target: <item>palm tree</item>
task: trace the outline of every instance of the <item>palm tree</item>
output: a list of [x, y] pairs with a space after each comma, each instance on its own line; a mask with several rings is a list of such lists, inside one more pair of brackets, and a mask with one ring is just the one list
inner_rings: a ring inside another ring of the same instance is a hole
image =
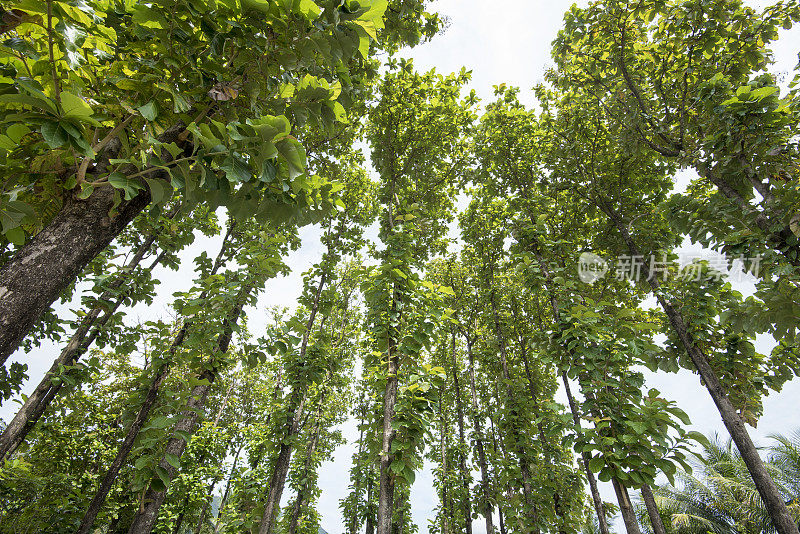
[[[680, 471], [676, 474], [677, 486], [666, 485], [654, 488], [655, 500], [666, 529], [671, 534], [770, 534], [776, 532], [774, 527], [745, 465], [730, 439], [723, 444], [715, 434], [705, 446], [694, 465], [693, 473]], [[767, 469], [778, 485], [796, 519], [800, 521], [800, 432], [796, 432], [791, 438], [775, 435], [770, 436], [776, 443], [770, 448], [766, 460]], [[652, 532], [646, 510], [642, 503], [638, 503], [637, 510], [640, 522], [648, 533]]]

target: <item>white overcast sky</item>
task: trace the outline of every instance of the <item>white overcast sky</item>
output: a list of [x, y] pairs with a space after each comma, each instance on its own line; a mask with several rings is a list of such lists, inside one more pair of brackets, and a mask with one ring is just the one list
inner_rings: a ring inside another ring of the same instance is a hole
[[[442, 73], [456, 71], [465, 66], [472, 71], [472, 86], [485, 103], [492, 99], [492, 86], [502, 83], [522, 88], [522, 100], [528, 104], [533, 102], [531, 87], [542, 80], [545, 70], [551, 66], [550, 45], [562, 23], [562, 16], [572, 3], [563, 0], [531, 1], [509, 0], [482, 1], [474, 0], [437, 0], [432, 7], [450, 19], [448, 30], [430, 42], [402, 55], [414, 58], [417, 69], [424, 70], [434, 67]], [[258, 336], [265, 321], [263, 310], [268, 306], [277, 305], [293, 307], [301, 290], [301, 273], [318, 261], [321, 252], [318, 230], [310, 226], [301, 231], [303, 246], [287, 258], [292, 271], [289, 276], [271, 281], [257, 307], [247, 311], [251, 332]], [[715, 431], [727, 437], [715, 407], [695, 376], [685, 372], [675, 375], [647, 374], [649, 387], [656, 387], [666, 396], [676, 401], [692, 417], [693, 429], [706, 433]], [[340, 534], [344, 531], [338, 506], [348, 490], [348, 472], [354, 447], [351, 443], [337, 450], [332, 460], [322, 465], [319, 481], [322, 492], [319, 504], [323, 527], [331, 534]], [[765, 400], [765, 413], [757, 429], [750, 429], [754, 439], [766, 444], [766, 435], [776, 432], [786, 433], [800, 427], [797, 407], [800, 403], [800, 381], [795, 381]], [[160, 292], [153, 306], [137, 308], [132, 315], [143, 319], [169, 315], [170, 294], [189, 288], [192, 278], [191, 258], [203, 250], [213, 254], [220, 240], [201, 238], [183, 254], [186, 259], [179, 273], [161, 270], [155, 274], [162, 280]], [[413, 517], [422, 534], [426, 533], [437, 501], [429, 466], [418, 476], [412, 490]], [[57, 354], [59, 347], [48, 344], [27, 354], [16, 354], [14, 359], [28, 363], [31, 380], [25, 387], [27, 392], [38, 382]], [[776, 50], [777, 72], [790, 72], [795, 65], [800, 44], [800, 32], [792, 30], [784, 33]], [[7, 402], [0, 409], [0, 418], [9, 420], [18, 404]], [[609, 485], [601, 483], [604, 500], [614, 501], [613, 491]], [[357, 438], [354, 426], [346, 423], [342, 431], [351, 440]], [[475, 534], [484, 534], [483, 522], [476, 521], [474, 526]], [[770, 346], [768, 340], [761, 340], [762, 351]], [[745, 293], [750, 285], [745, 283], [739, 288]], [[749, 2], [753, 5], [763, 5], [767, 2]], [[557, 400], [565, 402], [560, 392]]]

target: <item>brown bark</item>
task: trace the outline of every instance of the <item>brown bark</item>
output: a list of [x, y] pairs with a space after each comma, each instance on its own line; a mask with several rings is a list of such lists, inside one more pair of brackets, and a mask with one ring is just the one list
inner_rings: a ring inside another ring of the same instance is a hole
[[[794, 240], [795, 236], [788, 225], [778, 230], [774, 230], [772, 222], [764, 212], [759, 211], [737, 191], [714, 169], [706, 169], [698, 165], [695, 170], [714, 184], [721, 193], [740, 208], [744, 214], [752, 216], [755, 227], [749, 227], [754, 231], [759, 231], [765, 235], [767, 242], [779, 252], [786, 260], [790, 264], [795, 267], [800, 267], [800, 243], [790, 244], [789, 240]], [[753, 177], [752, 184], [765, 199], [773, 197], [763, 183]]]
[[[499, 346], [501, 359], [502, 376], [506, 386], [506, 403], [514, 399], [508, 363], [506, 339], [499, 318], [499, 314], [494, 286], [493, 271], [489, 282], [490, 293], [490, 301], [495, 330]], [[512, 434], [512, 438], [518, 446], [516, 453], [519, 461], [519, 465], [522, 479], [522, 486], [525, 505], [525, 512], [533, 524], [535, 521], [535, 511], [533, 503], [531, 482], [531, 476], [526, 453], [524, 448], [521, 444], [518, 428], [512, 426], [510, 430]], [[512, 409], [516, 412], [516, 407]]]
[[654, 496], [650, 487], [648, 484], [643, 484], [641, 488], [642, 499], [645, 504], [651, 523], [653, 530], [653, 534], [666, 534], [666, 530], [656, 504]]
[[[770, 476], [747, 430], [743, 421], [730, 400], [723, 385], [706, 356], [698, 347], [689, 331], [681, 312], [663, 297], [660, 292], [660, 284], [657, 277], [651, 275], [648, 263], [643, 261], [642, 272], [670, 322], [672, 328], [693, 363], [718, 410], [727, 429], [737, 447], [768, 513], [779, 534], [800, 534], [797, 526], [792, 518], [777, 486]], [[631, 255], [640, 256], [639, 250], [630, 234], [628, 227], [614, 210], [607, 203], [600, 201], [600, 206], [617, 228], [628, 248]]]
[[478, 453], [478, 458], [481, 475], [481, 488], [483, 496], [483, 514], [485, 518], [487, 534], [494, 534], [492, 512], [493, 508], [491, 504], [489, 493], [489, 483], [487, 461], [482, 436], [483, 435], [479, 412], [475, 382], [474, 357], [472, 351], [472, 342], [467, 338], [467, 350], [469, 363], [470, 385], [473, 413], [473, 428], [475, 435], [476, 448]]
[[[299, 490], [294, 502], [288, 530], [288, 534], [295, 534], [296, 532], [302, 507], [308, 499], [309, 485], [307, 480]], [[318, 418], [315, 427], [312, 440], [308, 443], [303, 469], [306, 480], [311, 471], [313, 460], [313, 456], [317, 446], [320, 434], [320, 422], [318, 413]]]
[[612, 478], [612, 482], [618, 501], [622, 517], [626, 528], [627, 534], [641, 534], [641, 533], [633, 506], [630, 500], [628, 492], [626, 487], [618, 482], [616, 478]]
[[472, 521], [471, 498], [469, 480], [469, 473], [466, 463], [466, 443], [464, 427], [464, 414], [458, 372], [458, 367], [456, 357], [456, 343], [455, 330], [453, 330], [451, 336], [452, 341], [451, 354], [451, 362], [453, 370], [454, 390], [456, 404], [459, 435], [459, 462], [460, 476], [464, 493], [464, 498], [462, 502], [465, 525], [464, 526], [466, 534], [472, 534]]
[[388, 370], [389, 375], [384, 394], [384, 398], [382, 430], [382, 443], [380, 460], [379, 491], [377, 519], [377, 534], [391, 534], [391, 523], [394, 494], [395, 480], [389, 469], [393, 456], [389, 453], [394, 434], [392, 424], [394, 417], [394, 409], [397, 399], [398, 385], [397, 374], [399, 367], [399, 358], [390, 351], [389, 355]]
[[446, 421], [442, 407], [439, 405], [440, 433], [440, 449], [441, 479], [441, 506], [442, 534], [450, 534], [449, 516], [451, 515], [449, 511], [450, 505], [450, 499], [447, 491], [448, 487], [447, 479], [448, 467], [446, 450], [447, 446], [446, 438], [447, 434], [447, 428]]
[[[581, 461], [590, 489], [591, 495], [601, 534], [609, 534], [610, 532], [605, 514], [605, 511], [594, 474], [589, 467], [589, 455], [585, 452], [581, 452]], [[549, 299], [554, 322], [559, 323], [561, 317], [556, 293], [552, 283], [552, 277], [548, 266], [541, 253], [541, 246], [537, 239], [533, 237], [531, 249], [545, 278], [545, 285], [549, 295]], [[571, 393], [567, 373], [562, 371], [561, 376], [577, 433], [581, 431], [580, 418], [576, 402]], [[535, 224], [536, 218], [530, 213], [530, 221]]]
[[[222, 496], [214, 525], [214, 533], [218, 532], [222, 517], [222, 513], [227, 503], [234, 474], [235, 474], [237, 465], [243, 446], [240, 446], [237, 450], [226, 484], [225, 489]], [[198, 528], [196, 530], [197, 534], [200, 534], [201, 524], [198, 524]]]
[[[170, 371], [170, 364], [166, 361], [161, 364], [156, 372], [143, 402], [123, 441], [120, 445], [117, 455], [108, 469], [96, 493], [86, 511], [76, 534], [88, 534], [91, 530], [97, 515], [100, 511], [117, 476], [128, 455], [132, 449], [136, 438], [147, 419], [157, 399], [160, 388]], [[179, 332], [169, 351], [174, 355], [174, 349], [182, 344], [186, 331], [184, 326]]]
[[294, 390], [290, 398], [291, 415], [288, 419], [285, 438], [281, 443], [279, 451], [270, 480], [268, 492], [259, 528], [259, 534], [272, 534], [277, 513], [288, 473], [293, 447], [290, 440], [299, 432], [301, 416], [303, 409], [305, 397], [301, 392]]
[[374, 515], [372, 512], [372, 498], [374, 485], [371, 475], [368, 482], [367, 497], [367, 508], [365, 526], [365, 534], [375, 534], [375, 526]]
[[[298, 432], [300, 427], [300, 420], [305, 400], [305, 394], [297, 390], [293, 390], [290, 402], [293, 412], [292, 418], [287, 422], [286, 437], [281, 443], [280, 449], [270, 482], [269, 490], [259, 529], [259, 534], [272, 534], [276, 515], [280, 504], [280, 500], [283, 492], [293, 450], [292, 439]], [[299, 353], [299, 360], [303, 360], [307, 352], [308, 343], [316, 318], [319, 308], [321, 296], [327, 281], [328, 271], [323, 271], [315, 293], [314, 298], [303, 336]]]
[[[114, 297], [114, 293], [126, 282], [126, 277], [121, 275], [99, 297], [100, 302], [113, 302], [109, 309], [100, 304], [93, 308], [84, 316], [75, 332], [56, 360], [32, 393], [27, 397], [15, 416], [0, 436], [0, 461], [13, 454], [63, 387], [63, 380], [53, 384], [52, 378], [56, 376], [61, 367], [73, 365], [89, 349], [108, 321], [127, 297], [127, 291]], [[152, 246], [158, 236], [157, 230], [151, 234], [137, 249], [122, 271], [129, 272], [137, 268]], [[148, 268], [151, 272], [163, 258], [163, 253], [156, 257]], [[172, 218], [177, 214], [179, 206], [167, 217]]]
[[[206, 398], [217, 375], [217, 368], [212, 366], [211, 369], [206, 369], [200, 374], [199, 378], [202, 383], [192, 388], [183, 417], [175, 426], [173, 436], [169, 441], [165, 449], [165, 454], [171, 454], [178, 458], [182, 456], [187, 444], [184, 439], [178, 432], [191, 434], [195, 430], [201, 411], [205, 405]], [[166, 497], [167, 489], [158, 490], [150, 486], [145, 494], [129, 529], [128, 534], [149, 534], [155, 526], [160, 508]], [[245, 285], [240, 290], [233, 307], [226, 318], [223, 330], [218, 338], [216, 352], [220, 354], [226, 353], [231, 341], [234, 329], [248, 296], [252, 289], [252, 285]], [[159, 465], [166, 471], [170, 481], [178, 471], [164, 457]]]
[[[590, 492], [598, 521], [600, 526], [601, 534], [609, 534], [609, 529], [602, 500], [599, 491], [596, 480], [593, 473], [589, 467], [589, 454], [585, 452], [581, 452], [581, 462], [584, 468], [590, 488]], [[566, 372], [562, 372], [561, 376], [577, 433], [581, 431], [580, 418], [576, 403], [573, 397]]]
[[[115, 189], [110, 186], [97, 187], [87, 199], [81, 200], [67, 196], [61, 209], [50, 222], [9, 260], [0, 267], [0, 365], [4, 362], [17, 348], [43, 314], [89, 263], [117, 237], [122, 231], [150, 202], [150, 191], [146, 188], [129, 201], [122, 200], [112, 218], [109, 214], [114, 205]], [[100, 153], [92, 175], [99, 175], [106, 171], [109, 159], [115, 158], [122, 146], [118, 139], [112, 139]], [[158, 140], [167, 143], [175, 141], [185, 126], [180, 122], [160, 135]], [[150, 173], [152, 178], [166, 178], [167, 170]], [[171, 161], [170, 154], [164, 150], [163, 161]]]

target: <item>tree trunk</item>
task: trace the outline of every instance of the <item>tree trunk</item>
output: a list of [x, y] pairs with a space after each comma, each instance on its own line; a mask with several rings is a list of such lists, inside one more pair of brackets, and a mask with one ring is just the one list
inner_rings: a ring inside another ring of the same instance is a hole
[[[699, 166], [695, 166], [698, 173], [713, 183], [721, 193], [735, 204], [746, 214], [753, 216], [754, 229], [750, 224], [750, 231], [760, 231], [764, 236], [769, 244], [784, 257], [789, 264], [796, 268], [800, 266], [800, 244], [790, 244], [789, 240], [796, 240], [794, 235], [789, 226], [773, 231], [773, 225], [770, 219], [764, 213], [759, 211], [744, 198], [722, 177], [713, 169], [709, 170]], [[763, 186], [763, 182], [758, 182], [763, 187], [758, 187], [754, 178], [753, 185], [766, 200], [772, 196]]]
[[[114, 296], [115, 292], [128, 280], [121, 274], [99, 298], [101, 302], [114, 302], [109, 309], [98, 304], [83, 317], [80, 324], [59, 356], [33, 392], [27, 397], [15, 416], [0, 436], [0, 462], [14, 453], [63, 386], [63, 380], [54, 385], [52, 378], [57, 375], [62, 366], [72, 366], [89, 348], [100, 333], [107, 322], [111, 318], [127, 296], [127, 292]], [[121, 270], [129, 272], [136, 269], [152, 246], [158, 236], [158, 232], [154, 232], [139, 246], [131, 259]], [[163, 252], [152, 263], [148, 268], [151, 272], [163, 258]], [[177, 213], [177, 208], [168, 216], [172, 219]]]
[[275, 521], [289, 468], [293, 446], [290, 441], [298, 432], [305, 399], [305, 395], [294, 389], [291, 397], [290, 404], [292, 411], [287, 423], [285, 437], [282, 441], [270, 481], [267, 498], [259, 529], [259, 534], [272, 534]]
[[388, 375], [384, 396], [382, 432], [382, 443], [380, 461], [379, 495], [377, 517], [377, 534], [391, 534], [391, 526], [395, 481], [394, 477], [391, 473], [389, 467], [393, 458], [390, 452], [391, 443], [395, 432], [392, 425], [394, 418], [394, 408], [397, 400], [398, 386], [397, 374], [399, 369], [399, 358], [390, 351], [388, 365]]
[[180, 534], [181, 527], [182, 527], [186, 512], [189, 502], [189, 497], [191, 493], [187, 492], [186, 497], [185, 495], [183, 506], [181, 511], [174, 525], [173, 529], [172, 534]]
[[[258, 534], [271, 534], [273, 530], [275, 517], [277, 513], [289, 468], [293, 447], [289, 442], [297, 434], [305, 400], [305, 394], [293, 389], [290, 405], [294, 408], [292, 418], [287, 422], [286, 439], [282, 441], [274, 470], [270, 482], [270, 486]], [[326, 283], [328, 272], [324, 270], [317, 287], [299, 352], [299, 358], [302, 362], [306, 354], [309, 338], [314, 325], [319, 308], [321, 295]]]
[[648, 484], [643, 484], [641, 488], [642, 499], [645, 504], [653, 529], [653, 534], [666, 534], [666, 530], [656, 504], [654, 496], [650, 487]]
[[[355, 476], [353, 506], [353, 511], [349, 526], [348, 534], [358, 534], [360, 523], [358, 520], [358, 504], [360, 499], [362, 474], [356, 465]], [[366, 415], [366, 409], [363, 404], [359, 420], [359, 446], [358, 451], [355, 457], [356, 461], [360, 462], [362, 458], [364, 446], [364, 427]], [[369, 506], [369, 502], [367, 502], [367, 511]]]
[[294, 503], [288, 531], [289, 534], [295, 534], [299, 520], [301, 510], [304, 503], [307, 498], [309, 487], [307, 480], [313, 460], [313, 456], [320, 436], [320, 422], [318, 418], [315, 427], [313, 437], [306, 450], [306, 457], [303, 468], [306, 481], [299, 491]]
[[467, 350], [469, 362], [470, 388], [472, 400], [473, 416], [473, 427], [475, 435], [476, 446], [481, 474], [481, 488], [483, 496], [483, 514], [485, 518], [486, 526], [486, 534], [494, 534], [492, 508], [489, 493], [489, 483], [487, 463], [482, 436], [482, 427], [480, 419], [475, 382], [474, 356], [472, 352], [472, 342], [467, 338]]
[[[159, 366], [144, 400], [121, 445], [115, 458], [109, 467], [75, 534], [88, 534], [91, 530], [97, 515], [100, 511], [112, 486], [120, 470], [132, 448], [137, 437], [158, 397], [158, 391], [169, 373], [171, 365], [166, 361]], [[185, 324], [179, 332], [170, 349], [171, 355], [174, 355], [175, 349], [182, 344], [186, 331]]]
[[633, 506], [630, 500], [628, 492], [626, 487], [618, 482], [616, 478], [612, 478], [612, 482], [618, 501], [622, 517], [626, 528], [627, 534], [641, 534], [641, 533]]
[[[42, 315], [90, 262], [116, 238], [122, 231], [151, 202], [150, 191], [146, 188], [128, 202], [124, 200], [117, 206], [115, 215], [110, 218], [109, 213], [114, 205], [116, 189], [110, 186], [97, 187], [87, 199], [81, 201], [68, 194], [61, 209], [50, 222], [9, 260], [0, 267], [0, 355], [0, 365], [14, 352]], [[102, 174], [107, 169], [109, 159], [115, 158], [121, 147], [120, 141], [114, 138], [100, 153], [92, 175]], [[174, 142], [186, 127], [180, 122], [162, 133], [157, 139], [164, 143]], [[151, 178], [163, 178], [168, 174], [165, 170], [151, 173]], [[170, 162], [173, 157], [165, 150], [162, 154], [162, 161]]]
[[[774, 525], [779, 534], [800, 534], [798, 527], [795, 523], [777, 486], [770, 476], [756, 448], [751, 439], [743, 421], [728, 397], [724, 387], [705, 354], [699, 349], [691, 335], [681, 312], [663, 297], [659, 290], [660, 284], [657, 278], [651, 275], [647, 261], [642, 264], [642, 273], [647, 279], [653, 293], [656, 297], [668, 318], [673, 329], [692, 361], [711, 397], [718, 409], [723, 421], [745, 464], [753, 480], [757, 490]], [[608, 204], [602, 203], [601, 207], [616, 226], [627, 246], [631, 255], [641, 257], [639, 251], [626, 226], [616, 212]]]
[[448, 486], [447, 477], [448, 467], [447, 463], [446, 444], [447, 427], [443, 410], [440, 403], [439, 409], [440, 429], [440, 455], [441, 477], [441, 494], [440, 498], [441, 502], [442, 534], [450, 534], [449, 517], [449, 498], [447, 490]]
[[[243, 446], [240, 446], [237, 450], [226, 484], [225, 490], [223, 493], [214, 526], [214, 533], [218, 533], [224, 507], [226, 506], [229, 495], [232, 479], [235, 473], [236, 468]], [[200, 525], [198, 525], [197, 534], [200, 532]]]
[[453, 330], [451, 336], [452, 340], [451, 353], [451, 361], [453, 369], [454, 390], [455, 396], [459, 434], [459, 466], [462, 485], [464, 492], [464, 498], [462, 502], [465, 525], [465, 534], [472, 534], [471, 497], [469, 478], [469, 473], [466, 463], [466, 443], [464, 427], [464, 413], [459, 382], [458, 369], [456, 357], [456, 341], [455, 330]]
[[[183, 417], [175, 426], [175, 430], [165, 449], [165, 455], [170, 454], [180, 458], [185, 450], [187, 444], [183, 437], [176, 432], [193, 434], [206, 399], [217, 374], [216, 368], [203, 370], [199, 378], [202, 383], [192, 389]], [[166, 497], [167, 489], [156, 490], [151, 486], [147, 490], [127, 534], [149, 534], [155, 525], [161, 505]], [[227, 353], [232, 337], [234, 327], [237, 323], [243, 307], [252, 288], [249, 284], [242, 287], [237, 295], [236, 302], [226, 318], [224, 326], [217, 343], [217, 354]], [[167, 473], [170, 481], [178, 471], [166, 459], [162, 458], [160, 465]]]
[[[590, 489], [591, 495], [601, 534], [609, 534], [610, 532], [605, 514], [605, 511], [594, 474], [589, 467], [589, 455], [585, 452], [581, 452], [581, 461]], [[534, 236], [531, 249], [545, 278], [545, 285], [548, 291], [550, 304], [554, 321], [558, 324], [561, 318], [556, 293], [552, 285], [552, 275], [541, 253], [541, 245]], [[562, 371], [561, 376], [570, 407], [576, 432], [581, 432], [580, 417], [575, 400], [571, 393], [567, 373]], [[532, 213], [528, 215], [532, 223], [536, 224], [536, 219]]]
[[372, 512], [372, 499], [374, 483], [371, 475], [369, 478], [367, 494], [367, 505], [365, 527], [365, 534], [375, 534], [374, 514]]
[[[493, 270], [489, 285], [490, 291], [490, 301], [496, 334], [498, 341], [500, 351], [502, 372], [502, 376], [506, 386], [506, 402], [511, 402], [514, 397], [509, 370], [505, 335], [500, 324], [498, 308], [495, 296]], [[525, 512], [534, 523], [535, 521], [535, 513], [532, 496], [531, 477], [525, 450], [521, 443], [518, 429], [514, 426], [511, 427], [512, 438], [517, 445], [516, 453], [519, 459], [520, 473], [521, 471], [523, 493], [525, 505]], [[516, 413], [516, 408], [512, 408], [512, 413]]]
[[[593, 473], [589, 467], [589, 456], [587, 452], [581, 452], [581, 462], [584, 468], [589, 486], [596, 514], [598, 518], [601, 534], [609, 534], [609, 529], [602, 500], [599, 491], [596, 480]], [[570, 388], [567, 373], [562, 371], [561, 376], [575, 426], [577, 432], [581, 432], [580, 418], [575, 401]]]

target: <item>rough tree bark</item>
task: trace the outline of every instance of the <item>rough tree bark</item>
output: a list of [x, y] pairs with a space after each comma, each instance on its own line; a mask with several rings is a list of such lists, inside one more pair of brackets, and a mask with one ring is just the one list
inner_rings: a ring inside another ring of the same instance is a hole
[[[589, 467], [589, 453], [581, 452], [581, 462], [589, 485], [596, 516], [598, 520], [601, 534], [609, 534], [610, 532], [603, 504], [594, 474]], [[549, 268], [541, 253], [541, 246], [537, 238], [532, 238], [531, 249], [544, 276], [554, 323], [559, 324], [561, 319], [558, 301]], [[561, 377], [568, 400], [574, 424], [577, 432], [581, 432], [580, 419], [576, 401], [572, 395], [567, 373], [562, 370]], [[531, 222], [535, 225], [536, 219], [532, 213], [528, 215]]]
[[307, 446], [306, 455], [303, 467], [304, 476], [306, 481], [299, 490], [293, 505], [292, 512], [288, 529], [288, 534], [295, 534], [296, 532], [302, 507], [308, 499], [309, 487], [307, 480], [313, 461], [313, 455], [316, 449], [320, 435], [320, 415], [318, 411], [317, 421], [316, 421], [312, 439]]
[[644, 502], [650, 519], [654, 534], [667, 534], [660, 514], [659, 513], [651, 487], [647, 484], [645, 484], [640, 487], [643, 502]]
[[[293, 450], [292, 439], [298, 432], [300, 428], [300, 420], [305, 400], [305, 393], [293, 389], [290, 400], [293, 411], [292, 416], [287, 423], [285, 438], [281, 443], [278, 457], [271, 476], [268, 494], [259, 528], [259, 534], [271, 534], [274, 528], [275, 518], [280, 504], [280, 500], [283, 492]], [[319, 308], [321, 295], [327, 281], [328, 271], [323, 271], [317, 287], [309, 316], [303, 336], [299, 353], [299, 360], [303, 360], [307, 352], [308, 343], [316, 318]]]
[[[13, 454], [63, 387], [63, 381], [53, 384], [52, 377], [56, 375], [61, 367], [73, 365], [89, 349], [108, 321], [127, 297], [127, 291], [114, 297], [114, 292], [126, 282], [126, 277], [121, 275], [99, 297], [100, 302], [114, 302], [109, 308], [98, 304], [84, 316], [75, 332], [56, 360], [32, 393], [27, 397], [15, 416], [0, 436], [0, 461]], [[138, 267], [158, 237], [158, 232], [154, 232], [143, 241], [122, 271], [130, 272]], [[164, 256], [163, 252], [158, 255], [147, 269], [151, 271], [160, 263]], [[167, 216], [172, 219], [177, 213], [178, 207]]]
[[[42, 315], [75, 279], [91, 260], [110, 244], [135, 217], [149, 204], [151, 199], [149, 189], [145, 188], [129, 201], [124, 200], [116, 207], [117, 212], [112, 218], [108, 215], [114, 204], [115, 189], [110, 186], [97, 187], [86, 200], [80, 200], [68, 194], [61, 209], [49, 223], [0, 268], [0, 365], [12, 354]], [[106, 171], [109, 159], [115, 158], [122, 146], [116, 137], [101, 150], [91, 176], [99, 175]], [[186, 125], [179, 123], [162, 133], [158, 138], [162, 143], [176, 142]], [[167, 170], [150, 173], [153, 178], [166, 178]], [[173, 159], [165, 150], [161, 159], [167, 163]]]
[[[506, 387], [506, 402], [514, 398], [508, 364], [507, 347], [506, 338], [500, 321], [494, 285], [494, 273], [490, 268], [489, 288], [490, 292], [489, 297], [494, 324], [495, 332], [498, 342], [501, 359], [502, 376]], [[511, 426], [512, 438], [518, 446], [516, 453], [518, 457], [522, 481], [523, 494], [525, 505], [525, 513], [531, 522], [535, 524], [535, 510], [533, 503], [530, 471], [525, 450], [521, 443], [518, 428]], [[512, 408], [512, 413], [516, 412], [516, 408]]]
[[612, 478], [612, 484], [616, 494], [620, 508], [620, 512], [622, 516], [626, 528], [627, 534], [641, 534], [635, 512], [626, 487], [618, 482], [616, 478]]
[[456, 356], [456, 334], [454, 329], [451, 334], [451, 362], [453, 369], [454, 390], [456, 403], [458, 428], [459, 432], [459, 466], [462, 485], [465, 497], [462, 502], [464, 517], [464, 526], [466, 534], [472, 534], [472, 520], [471, 497], [469, 480], [470, 478], [466, 463], [466, 443], [464, 427], [464, 412], [461, 395]]

